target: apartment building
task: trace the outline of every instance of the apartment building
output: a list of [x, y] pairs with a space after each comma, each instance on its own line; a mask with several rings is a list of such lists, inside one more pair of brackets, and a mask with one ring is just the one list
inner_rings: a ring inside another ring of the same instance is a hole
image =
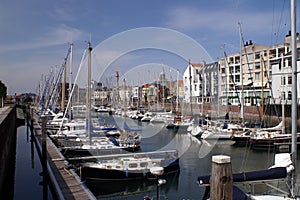
[[[291, 38], [289, 33], [284, 39], [284, 43], [272, 46], [268, 46], [259, 44], [254, 44], [251, 40], [246, 42], [240, 52], [230, 54], [225, 57], [221, 58], [216, 63], [204, 64], [198, 64], [190, 63], [183, 74], [183, 78], [185, 97], [184, 102], [195, 102], [199, 103], [204, 102], [217, 102], [216, 97], [222, 105], [241, 105], [242, 103], [246, 106], [265, 104], [280, 104], [284, 99], [287, 104], [291, 103], [292, 94], [291, 90], [292, 78], [290, 43]], [[298, 56], [297, 65], [300, 61], [299, 56], [300, 38], [298, 34], [297, 38]], [[298, 91], [299, 89], [300, 79], [298, 76]], [[300, 93], [298, 93], [298, 99], [300, 99]]]

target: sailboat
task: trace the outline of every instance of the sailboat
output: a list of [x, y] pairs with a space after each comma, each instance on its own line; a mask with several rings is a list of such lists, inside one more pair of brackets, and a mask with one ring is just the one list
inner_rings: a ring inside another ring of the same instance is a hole
[[[289, 190], [287, 194], [270, 194], [260, 195], [244, 194], [242, 199], [265, 200], [277, 200], [300, 199], [296, 194], [296, 177], [297, 145], [297, 111], [298, 107], [297, 100], [297, 57], [296, 34], [296, 0], [291, 0], [291, 34], [292, 38], [291, 42], [292, 50], [292, 95], [292, 126], [291, 155], [287, 153], [283, 154], [275, 154], [275, 168], [272, 168], [266, 171], [259, 171], [237, 174], [233, 174], [233, 182], [256, 181], [265, 182], [265, 180], [278, 179], [286, 178], [288, 176], [290, 177]], [[198, 184], [209, 184], [210, 176], [204, 177], [198, 177]], [[278, 158], [282, 158], [287, 162], [284, 162]], [[208, 195], [204, 198], [202, 199], [207, 199]], [[273, 189], [277, 189], [275, 186]], [[208, 192], [204, 193], [208, 194]], [[273, 172], [270, 174], [268, 173]]]
[[81, 155], [86, 154], [90, 154], [97, 153], [102, 150], [117, 149], [117, 150], [122, 149], [132, 151], [139, 149], [139, 143], [137, 144], [135, 140], [136, 138], [130, 139], [132, 138], [124, 137], [122, 141], [121, 138], [116, 139], [114, 138], [107, 138], [103, 133], [103, 127], [94, 127], [91, 114], [92, 107], [91, 102], [91, 56], [92, 47], [89, 41], [87, 49], [88, 51], [88, 70], [87, 93], [87, 98], [85, 123], [82, 121], [75, 121], [73, 120], [78, 128], [71, 130], [59, 130], [56, 135], [51, 135], [51, 138], [58, 140], [54, 142], [58, 144], [63, 144], [62, 149], [73, 154], [77, 153]]

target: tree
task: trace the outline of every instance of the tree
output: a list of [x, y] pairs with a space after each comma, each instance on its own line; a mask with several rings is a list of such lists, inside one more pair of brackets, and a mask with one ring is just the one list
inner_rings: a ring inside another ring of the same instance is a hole
[[0, 81], [0, 98], [3, 99], [1, 98], [5, 99], [7, 95], [7, 88], [4, 83], [2, 83], [1, 79]]

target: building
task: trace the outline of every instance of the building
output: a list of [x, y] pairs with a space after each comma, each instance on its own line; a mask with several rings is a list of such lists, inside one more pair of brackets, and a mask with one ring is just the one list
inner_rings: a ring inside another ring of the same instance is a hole
[[[291, 32], [284, 38], [284, 43], [272, 46], [254, 44], [251, 40], [244, 45], [240, 52], [230, 54], [225, 57], [221, 58], [217, 62], [209, 64], [195, 63], [190, 63], [183, 74], [184, 92], [184, 102], [204, 103], [217, 102], [216, 97], [222, 105], [242, 105], [249, 106], [265, 104], [281, 104], [284, 99], [286, 104], [291, 104], [292, 94], [291, 88], [292, 84], [291, 51]], [[298, 33], [297, 40], [298, 53], [297, 66], [300, 62], [300, 38]], [[298, 75], [298, 82], [297, 89], [299, 90], [300, 79]], [[298, 93], [298, 99], [300, 99], [300, 93]]]
[[[271, 80], [273, 97], [276, 104], [280, 104], [284, 99], [286, 104], [291, 104], [292, 96], [292, 77], [291, 54], [291, 31], [284, 39], [284, 43], [270, 47], [269, 52], [269, 56], [270, 68], [272, 72]], [[297, 63], [298, 67], [300, 63], [300, 38], [298, 33], [297, 36], [297, 48], [298, 52]], [[299, 92], [299, 86], [300, 82], [299, 75], [297, 81], [298, 81], [297, 90]], [[300, 93], [298, 92], [298, 100], [300, 97]]]
[[262, 96], [269, 97], [271, 92], [271, 88], [269, 86], [270, 69], [268, 63], [268, 46], [261, 45], [252, 43], [251, 39], [250, 41], [246, 43], [241, 51], [237, 53], [231, 54], [226, 57], [219, 59], [220, 71], [220, 91], [221, 103], [224, 105], [230, 104], [231, 105], [239, 105], [242, 103], [242, 99], [244, 99], [244, 105], [253, 105], [261, 102]]
[[217, 100], [218, 96], [218, 87], [219, 79], [218, 81], [219, 73], [219, 66], [218, 62], [208, 64], [204, 63], [189, 63], [189, 64], [183, 75], [184, 93], [184, 102], [203, 103], [209, 103]]
[[200, 76], [199, 76], [201, 68], [203, 67], [203, 64], [201, 63], [189, 63], [187, 68], [186, 69], [183, 74], [184, 95], [184, 102], [195, 102], [199, 101], [199, 97], [201, 89], [201, 85], [199, 81]]

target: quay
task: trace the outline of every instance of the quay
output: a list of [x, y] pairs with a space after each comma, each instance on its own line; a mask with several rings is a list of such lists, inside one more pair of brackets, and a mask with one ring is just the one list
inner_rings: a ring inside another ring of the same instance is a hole
[[[46, 135], [45, 139], [47, 156], [47, 161], [46, 159], [48, 176], [53, 186], [55, 192], [58, 199], [63, 200], [76, 200], [76, 199], [84, 200], [97, 199], [92, 193], [80, 179], [73, 169], [66, 169], [68, 162], [64, 158], [64, 157], [53, 143], [50, 138]], [[43, 153], [42, 148], [43, 143], [42, 138], [42, 128], [39, 124], [37, 115], [33, 111], [33, 109], [30, 109], [30, 116], [32, 116], [31, 120], [28, 120], [32, 130], [35, 137], [35, 143], [41, 159], [43, 159], [42, 156]]]
[[[63, 200], [84, 200], [97, 199], [81, 180], [80, 178], [73, 169], [65, 169], [68, 163], [60, 152], [52, 142], [48, 136], [45, 137], [46, 152], [43, 152], [43, 145], [42, 128], [39, 124], [37, 118], [32, 109], [27, 107], [26, 117], [28, 126], [30, 127], [32, 139], [33, 139], [43, 167], [43, 172], [39, 175], [43, 176], [43, 185], [49, 183], [52, 192], [56, 199]], [[9, 197], [13, 198], [13, 193], [9, 195], [8, 188], [13, 184], [13, 181], [9, 181], [14, 174], [14, 169], [9, 169], [10, 163], [15, 160], [10, 158], [16, 154], [16, 127], [20, 120], [25, 122], [25, 119], [23, 110], [14, 105], [0, 108], [0, 155], [1, 159], [0, 168], [0, 199], [4, 199]], [[46, 159], [43, 159], [45, 154]], [[44, 168], [46, 165], [46, 171]]]
[[12, 159], [15, 154], [16, 150], [16, 129], [17, 125], [16, 114], [16, 107], [10, 106], [6, 106], [0, 109], [0, 160], [1, 158], [0, 167], [0, 199], [12, 199], [14, 194], [10, 192], [10, 188], [13, 187], [14, 183], [11, 179], [15, 172], [15, 169], [10, 167], [15, 164], [15, 159]]

